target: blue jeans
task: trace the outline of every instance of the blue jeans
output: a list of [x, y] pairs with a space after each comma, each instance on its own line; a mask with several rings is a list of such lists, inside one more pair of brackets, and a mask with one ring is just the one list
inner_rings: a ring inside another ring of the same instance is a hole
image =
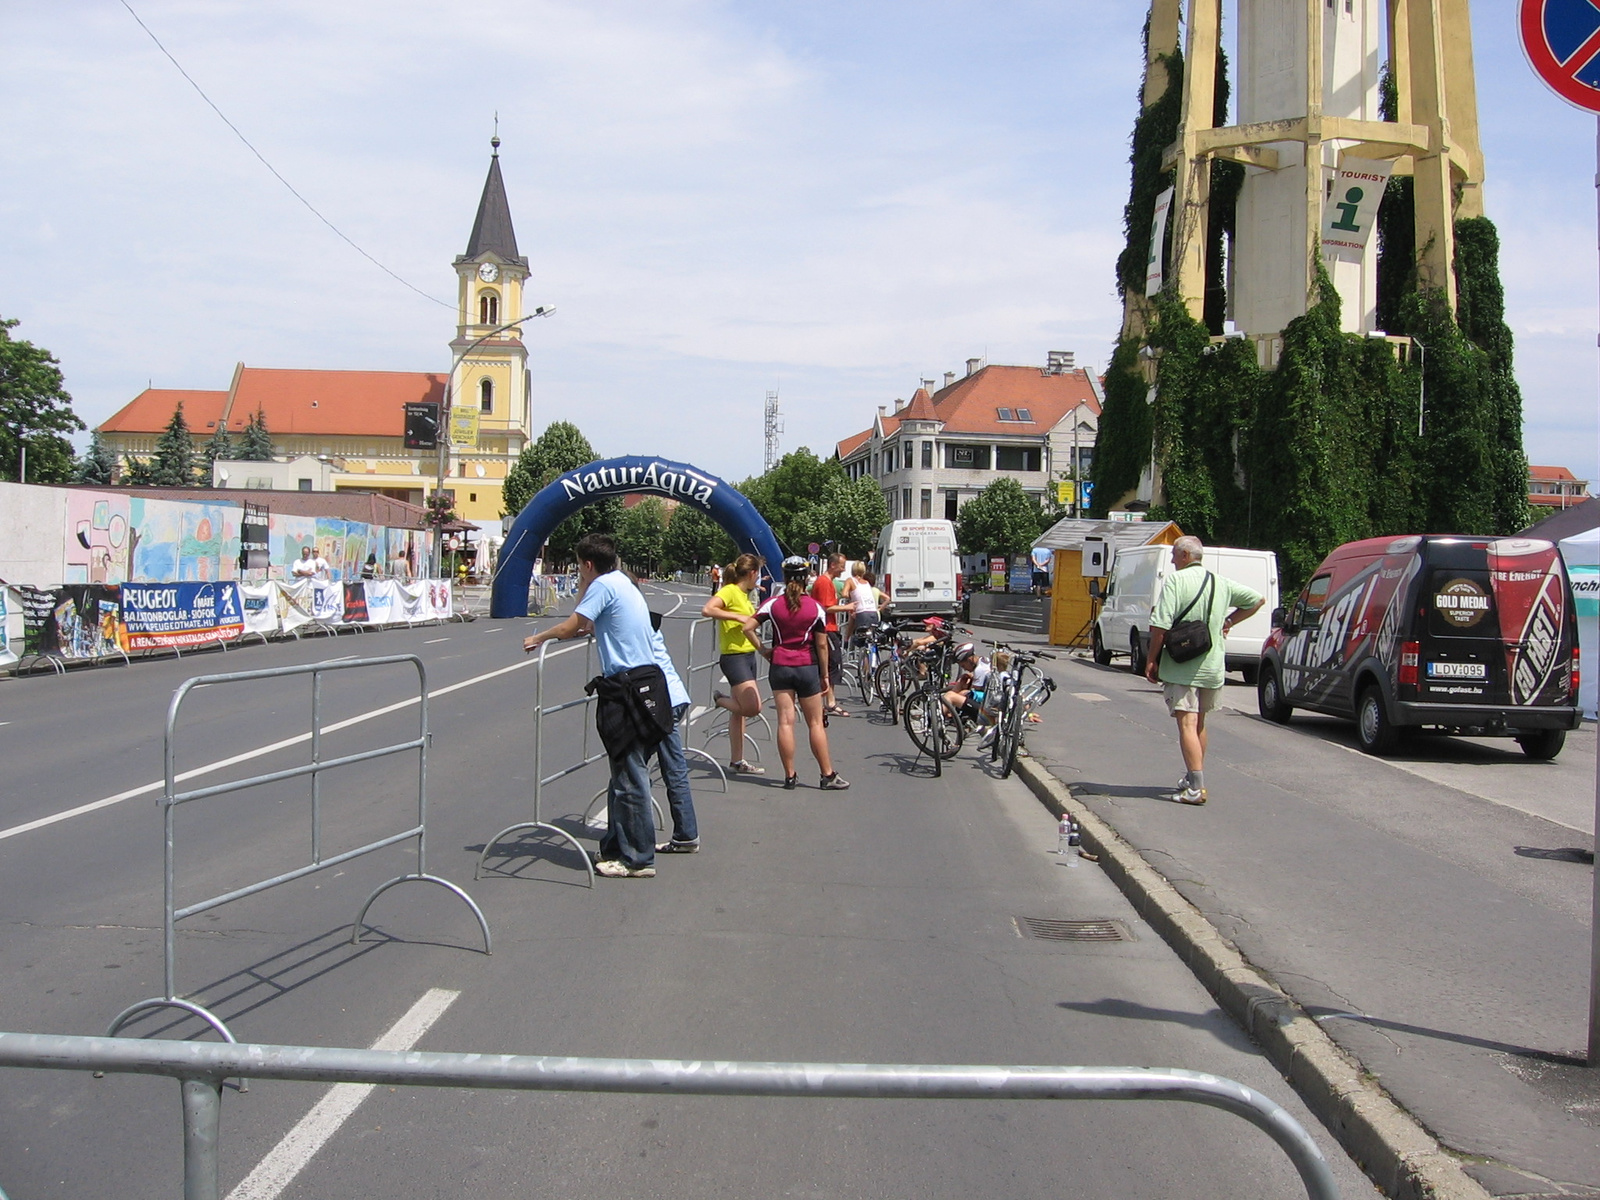
[[680, 726], [677, 722], [689, 705], [678, 705], [673, 712], [675, 724], [672, 732], [657, 745], [656, 753], [667, 792], [673, 827], [672, 840], [682, 842], [690, 842], [698, 839], [698, 829]]
[[651, 802], [648, 751], [636, 743], [623, 757], [610, 759], [611, 775], [608, 790], [608, 826], [599, 843], [600, 860], [619, 860], [631, 868], [652, 866], [655, 855], [655, 829]]

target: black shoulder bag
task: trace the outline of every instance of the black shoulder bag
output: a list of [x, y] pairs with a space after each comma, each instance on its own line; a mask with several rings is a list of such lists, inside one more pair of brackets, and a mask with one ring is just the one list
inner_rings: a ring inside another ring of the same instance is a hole
[[[1167, 632], [1163, 647], [1164, 651], [1176, 662], [1186, 662], [1201, 656], [1210, 650], [1212, 644], [1209, 617], [1214, 592], [1215, 574], [1207, 570], [1207, 581], [1180, 613]], [[1201, 618], [1186, 620], [1184, 618], [1204, 593], [1208, 598]]]

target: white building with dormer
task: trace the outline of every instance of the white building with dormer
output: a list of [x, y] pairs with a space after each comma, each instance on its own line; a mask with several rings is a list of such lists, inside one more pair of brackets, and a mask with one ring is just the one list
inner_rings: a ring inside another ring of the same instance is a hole
[[837, 455], [849, 478], [873, 477], [882, 487], [892, 519], [940, 518], [955, 520], [961, 506], [998, 478], [1014, 477], [1028, 495], [1044, 502], [1059, 480], [1088, 477], [1103, 399], [1098, 378], [1090, 371], [1074, 366], [1071, 352], [1051, 352], [1046, 367], [985, 365], [981, 359], [968, 359], [963, 379], [947, 372], [942, 388], [929, 392], [936, 380], [924, 380], [908, 403], [880, 407], [871, 427], [836, 444]]

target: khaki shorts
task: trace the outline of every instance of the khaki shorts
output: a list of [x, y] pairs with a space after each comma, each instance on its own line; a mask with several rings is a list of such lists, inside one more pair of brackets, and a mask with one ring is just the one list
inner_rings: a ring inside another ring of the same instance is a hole
[[1221, 688], [1197, 688], [1192, 686], [1170, 683], [1163, 683], [1163, 693], [1170, 715], [1175, 716], [1182, 712], [1208, 713], [1215, 708], [1221, 692]]

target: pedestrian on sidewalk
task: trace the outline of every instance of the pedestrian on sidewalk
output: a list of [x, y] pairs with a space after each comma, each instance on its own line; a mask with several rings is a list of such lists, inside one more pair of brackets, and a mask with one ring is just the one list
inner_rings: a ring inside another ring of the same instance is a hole
[[[1186, 772], [1170, 799], [1182, 804], [1203, 805], [1207, 800], [1203, 771], [1207, 743], [1206, 716], [1215, 707], [1225, 680], [1225, 636], [1234, 625], [1252, 615], [1262, 606], [1265, 597], [1240, 583], [1219, 577], [1202, 565], [1203, 545], [1198, 537], [1185, 535], [1172, 544], [1171, 560], [1176, 570], [1165, 580], [1160, 597], [1151, 615], [1151, 641], [1145, 677], [1152, 683], [1161, 683], [1169, 713], [1175, 719]], [[1204, 651], [1179, 662], [1166, 643], [1170, 632], [1194, 622], [1202, 622], [1209, 645]]]
[[[601, 533], [583, 537], [575, 549], [579, 562], [579, 602], [572, 616], [524, 640], [524, 652], [534, 652], [543, 642], [595, 635], [603, 677], [600, 695], [658, 682], [672, 714], [679, 714], [689, 698], [674, 673], [669, 678], [658, 662], [653, 625], [644, 597], [619, 566], [614, 540]], [[671, 720], [671, 729], [663, 727], [654, 732], [641, 727], [620, 753], [613, 753], [607, 744], [611, 775], [608, 791], [608, 825], [600, 844], [596, 872], [607, 877], [653, 878], [656, 847], [648, 765], [649, 754], [663, 741], [676, 735], [677, 724]], [[697, 838], [690, 804], [690, 832]]]
[[810, 590], [810, 595], [823, 610], [829, 651], [827, 676], [824, 681], [824, 711], [827, 716], [848, 717], [849, 713], [838, 703], [837, 691], [842, 679], [843, 645], [839, 623], [839, 615], [851, 612], [851, 606], [840, 602], [834, 578], [844, 569], [845, 556], [835, 552], [829, 556], [826, 569], [819, 573]]
[[736, 775], [763, 775], [765, 770], [745, 760], [746, 720], [760, 714], [762, 702], [757, 681], [757, 643], [751, 639], [757, 625], [755, 604], [751, 596], [759, 582], [761, 561], [755, 554], [742, 554], [729, 567], [730, 582], [717, 591], [702, 609], [702, 616], [719, 620], [719, 666], [730, 687], [731, 695], [715, 692], [713, 698], [715, 704], [729, 712], [730, 773]]
[[762, 605], [757, 616], [773, 625], [772, 645], [761, 650], [772, 663], [769, 680], [779, 715], [778, 748], [785, 775], [784, 788], [792, 791], [799, 783], [795, 760], [795, 724], [797, 708], [808, 726], [810, 749], [821, 771], [820, 787], [825, 790], [843, 790], [850, 784], [838, 775], [831, 763], [822, 697], [822, 680], [827, 670], [828, 644], [823, 610], [805, 590], [810, 569], [805, 559], [792, 555], [782, 563], [785, 590]]

